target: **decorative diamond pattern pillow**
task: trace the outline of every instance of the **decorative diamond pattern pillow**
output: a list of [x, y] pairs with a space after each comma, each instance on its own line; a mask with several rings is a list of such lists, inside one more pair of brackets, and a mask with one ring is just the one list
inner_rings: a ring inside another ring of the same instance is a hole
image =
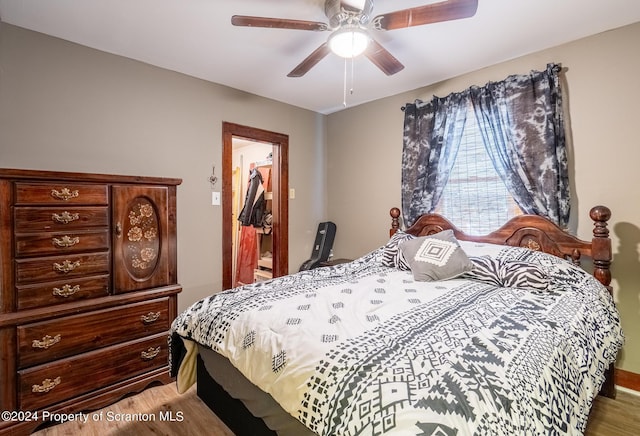
[[415, 280], [422, 281], [431, 281], [451, 279], [471, 270], [473, 265], [460, 246], [454, 235], [452, 230], [446, 230], [436, 234], [407, 240], [399, 244], [400, 250], [409, 265]]

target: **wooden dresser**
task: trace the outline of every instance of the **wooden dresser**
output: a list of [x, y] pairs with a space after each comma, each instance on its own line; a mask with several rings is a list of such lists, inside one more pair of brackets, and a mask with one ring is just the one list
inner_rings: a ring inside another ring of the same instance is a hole
[[6, 411], [0, 422], [0, 434], [20, 435], [29, 433], [41, 423], [43, 413], [70, 413], [104, 407], [128, 393], [140, 391], [154, 381], [169, 383], [167, 331], [177, 312], [177, 294], [182, 290], [177, 283], [176, 238], [176, 191], [181, 179], [0, 169], [0, 411]]

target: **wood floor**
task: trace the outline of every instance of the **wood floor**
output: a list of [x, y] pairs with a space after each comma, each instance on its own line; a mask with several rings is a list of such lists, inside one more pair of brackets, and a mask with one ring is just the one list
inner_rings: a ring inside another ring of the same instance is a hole
[[[142, 436], [150, 435], [175, 436], [235, 436], [196, 395], [195, 386], [183, 395], [177, 393], [174, 382], [166, 385], [152, 387], [135, 396], [128, 397], [114, 404], [93, 413], [102, 413], [103, 419], [94, 420], [90, 419], [88, 423], [69, 422], [46, 428], [32, 434], [39, 436]], [[136, 422], [115, 421], [116, 416], [126, 418], [126, 414], [136, 414], [156, 421]], [[175, 421], [167, 420], [171, 416]]]
[[[96, 413], [102, 412], [105, 418], [109, 412], [112, 418], [121, 414], [135, 414], [155, 417], [155, 421], [143, 422], [120, 422], [104, 419], [95, 421], [91, 420], [86, 424], [71, 422], [50, 427], [33, 434], [39, 436], [130, 436], [158, 435], [177, 436], [203, 435], [214, 436], [234, 436], [232, 432], [218, 419], [196, 395], [195, 387], [183, 395], [177, 394], [174, 383], [163, 386], [153, 387], [135, 396], [129, 397]], [[616, 400], [600, 397], [596, 398], [585, 436], [640, 436], [640, 397], [629, 393], [619, 391]], [[165, 418], [174, 417], [175, 421], [160, 420], [161, 412]]]
[[595, 402], [591, 412], [587, 429], [584, 435], [591, 436], [635, 436], [640, 435], [640, 393], [637, 395], [619, 391], [615, 400], [598, 396]]

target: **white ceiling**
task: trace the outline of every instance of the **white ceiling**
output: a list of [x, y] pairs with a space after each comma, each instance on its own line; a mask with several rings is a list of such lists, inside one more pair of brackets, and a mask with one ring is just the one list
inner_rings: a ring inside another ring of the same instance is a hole
[[[328, 37], [329, 32], [239, 27], [232, 26], [229, 19], [235, 14], [327, 22], [322, 0], [0, 0], [0, 19], [8, 23], [171, 70], [325, 114], [343, 109], [344, 60], [331, 53], [302, 78], [287, 78], [287, 74]], [[384, 32], [372, 30], [371, 35], [406, 66], [394, 76], [386, 76], [364, 57], [355, 59], [353, 93], [347, 95], [347, 107], [429, 85], [448, 78], [580, 38], [640, 21], [640, 0], [479, 0], [478, 12], [472, 18]], [[426, 4], [434, 0], [375, 0], [373, 15]]]

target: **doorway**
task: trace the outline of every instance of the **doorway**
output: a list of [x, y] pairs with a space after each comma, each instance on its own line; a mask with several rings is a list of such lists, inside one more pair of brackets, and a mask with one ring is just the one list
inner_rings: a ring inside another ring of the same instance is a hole
[[[267, 144], [272, 147], [271, 179], [272, 196], [271, 200], [272, 224], [271, 236], [272, 252], [272, 274], [274, 278], [288, 274], [288, 135], [268, 131], [226, 122], [223, 122], [223, 157], [222, 180], [222, 210], [223, 288], [227, 289], [233, 287], [235, 279], [234, 274], [234, 239], [236, 235], [234, 223], [233, 193], [234, 164], [233, 151], [234, 138]], [[244, 198], [244, 193], [236, 194]]]

